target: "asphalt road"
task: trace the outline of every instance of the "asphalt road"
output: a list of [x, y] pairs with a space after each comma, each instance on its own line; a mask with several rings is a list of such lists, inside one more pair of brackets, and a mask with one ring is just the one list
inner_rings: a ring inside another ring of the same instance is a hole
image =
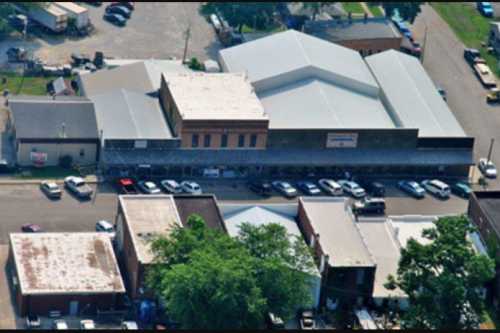
[[[0, 210], [1, 214], [0, 233], [0, 244], [8, 244], [8, 233], [19, 232], [22, 225], [28, 223], [39, 224], [45, 231], [56, 232], [73, 232], [94, 231], [95, 223], [101, 219], [113, 221], [117, 210], [117, 194], [107, 186], [99, 186], [97, 197], [89, 201], [80, 201], [65, 191], [61, 200], [52, 201], [46, 198], [36, 185], [0, 185]], [[388, 188], [387, 209], [387, 215], [450, 214], [460, 214], [466, 211], [467, 201], [456, 197], [443, 201], [430, 197], [420, 200], [410, 198], [394, 188]], [[206, 193], [215, 193], [219, 201], [226, 202], [273, 203], [293, 202], [275, 193], [271, 198], [263, 199], [250, 192], [243, 184], [235, 185], [216, 185], [212, 182], [199, 182]]]
[[67, 38], [63, 36], [43, 36], [43, 38], [31, 38], [27, 41], [11, 40], [0, 43], [0, 62], [6, 61], [5, 51], [11, 46], [21, 46], [34, 52], [36, 56], [52, 64], [58, 64], [67, 62], [72, 52], [86, 53], [93, 56], [95, 51], [102, 51], [107, 56], [119, 58], [144, 59], [154, 58], [159, 59], [165, 59], [171, 57], [181, 58], [184, 50], [184, 34], [188, 26], [191, 25], [191, 37], [189, 42], [188, 57], [197, 57], [202, 60], [215, 57], [220, 46], [215, 35], [214, 29], [210, 25], [198, 12], [199, 2], [136, 2], [136, 8], [133, 12], [125, 27], [118, 27], [102, 19], [105, 9], [106, 2], [100, 8], [84, 4], [89, 10], [89, 16], [96, 29], [92, 36], [81, 38]]
[[[466, 63], [463, 57], [463, 51], [465, 47], [445, 22], [430, 5], [423, 5], [422, 9], [413, 26], [413, 31], [416, 39], [423, 43], [425, 31], [427, 25], [427, 39], [424, 54], [424, 66], [435, 83], [447, 91], [448, 105], [468, 135], [475, 138], [475, 160], [487, 156], [491, 139], [495, 137], [496, 143], [493, 150], [492, 159], [496, 165], [500, 167], [500, 105], [490, 106], [485, 101], [487, 91], [481, 84], [474, 74], [471, 67]], [[498, 188], [500, 183], [496, 181], [490, 181], [490, 188]]]

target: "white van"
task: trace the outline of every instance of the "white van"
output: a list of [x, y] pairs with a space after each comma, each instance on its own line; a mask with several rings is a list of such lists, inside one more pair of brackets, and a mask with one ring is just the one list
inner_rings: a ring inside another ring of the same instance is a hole
[[449, 186], [443, 182], [436, 179], [432, 180], [425, 180], [422, 182], [422, 186], [430, 193], [441, 198], [449, 198], [451, 192]]

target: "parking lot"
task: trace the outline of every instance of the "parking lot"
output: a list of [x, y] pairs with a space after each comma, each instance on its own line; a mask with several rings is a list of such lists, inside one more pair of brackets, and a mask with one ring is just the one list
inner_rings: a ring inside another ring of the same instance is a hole
[[[103, 220], [113, 221], [117, 208], [117, 195], [115, 190], [108, 185], [98, 185], [97, 190], [97, 195], [87, 201], [81, 201], [65, 191], [61, 200], [49, 200], [39, 189], [37, 185], [0, 185], [0, 210], [2, 214], [2, 222], [0, 226], [0, 244], [7, 244], [9, 233], [18, 232], [23, 224], [32, 223], [39, 224], [44, 231], [59, 232], [71, 232], [94, 231], [96, 221]], [[387, 215], [417, 214], [460, 214], [466, 211], [467, 201], [453, 196], [448, 200], [441, 200], [428, 196], [424, 199], [418, 200], [409, 197], [390, 185], [387, 189]], [[205, 193], [214, 193], [220, 202], [276, 203], [291, 202], [297, 199], [287, 199], [275, 192], [268, 198], [263, 198], [249, 191], [244, 182], [230, 182], [200, 181], [199, 183]], [[97, 187], [93, 184], [94, 192]]]
[[213, 29], [205, 19], [198, 14], [199, 2], [136, 2], [136, 7], [125, 27], [118, 27], [102, 19], [106, 3], [99, 7], [82, 4], [89, 9], [90, 18], [96, 29], [91, 36], [83, 38], [69, 38], [62, 36], [43, 36], [43, 38], [31, 38], [26, 41], [5, 41], [0, 44], [0, 62], [6, 62], [5, 52], [9, 47], [22, 46], [34, 52], [36, 56], [52, 64], [67, 62], [72, 52], [87, 53], [93, 56], [95, 51], [103, 51], [106, 57], [141, 59], [147, 59], [151, 58], [164, 59], [171, 57], [182, 58], [184, 47], [184, 33], [190, 24], [191, 30], [191, 37], [189, 41], [188, 58], [195, 57], [201, 59], [214, 58], [220, 47]]

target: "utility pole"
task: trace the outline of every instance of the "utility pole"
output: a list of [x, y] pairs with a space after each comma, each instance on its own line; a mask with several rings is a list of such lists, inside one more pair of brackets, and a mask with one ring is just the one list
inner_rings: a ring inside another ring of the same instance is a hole
[[188, 43], [191, 36], [191, 30], [190, 32], [191, 26], [190, 22], [188, 25], [188, 27], [184, 35], [185, 37], [185, 43], [183, 55], [182, 62], [184, 64], [186, 63], [186, 59], [188, 48]]
[[495, 140], [496, 139], [492, 138], [490, 144], [489, 150], [487, 158], [487, 162], [488, 164], [491, 160], [491, 157], [494, 144]]
[[425, 26], [424, 39], [422, 47], [422, 53], [420, 59], [420, 60], [423, 65], [424, 60], [424, 56], [426, 51], [427, 43], [427, 28], [428, 30], [427, 23]]

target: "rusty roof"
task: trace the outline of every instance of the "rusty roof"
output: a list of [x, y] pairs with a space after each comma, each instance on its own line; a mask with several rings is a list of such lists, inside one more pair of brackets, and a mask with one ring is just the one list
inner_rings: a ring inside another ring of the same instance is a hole
[[59, 294], [77, 294], [124, 293], [125, 289], [109, 235], [101, 233], [38, 233], [30, 234], [12, 233], [10, 237], [10, 243], [22, 295]]

